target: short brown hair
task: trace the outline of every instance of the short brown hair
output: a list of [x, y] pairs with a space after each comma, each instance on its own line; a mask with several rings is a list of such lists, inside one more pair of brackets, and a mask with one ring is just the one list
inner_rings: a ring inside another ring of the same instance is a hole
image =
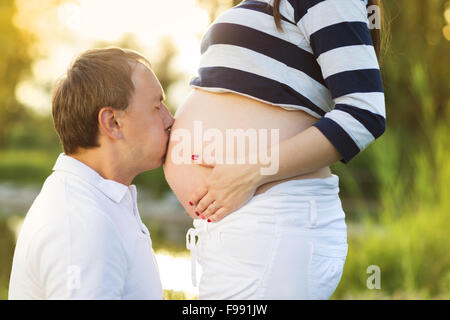
[[134, 89], [131, 77], [133, 71], [130, 62], [139, 62], [150, 68], [151, 66], [148, 60], [139, 53], [131, 50], [114, 48], [94, 49], [86, 51], [77, 57], [68, 70], [66, 76], [59, 80], [54, 87], [52, 99], [52, 111], [54, 126], [59, 136], [65, 153], [72, 154], [76, 152], [79, 147], [84, 148], [98, 147], [98, 113], [102, 107], [109, 106], [115, 109], [122, 110], [127, 108]]

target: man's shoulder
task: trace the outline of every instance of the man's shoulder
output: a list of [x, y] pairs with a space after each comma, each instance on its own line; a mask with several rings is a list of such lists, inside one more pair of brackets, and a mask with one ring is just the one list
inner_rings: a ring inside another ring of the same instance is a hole
[[109, 204], [105, 202], [100, 193], [93, 186], [74, 175], [66, 173], [57, 172], [53, 172], [45, 181], [41, 190], [27, 213], [26, 219], [38, 228], [45, 225], [62, 230], [89, 225], [90, 229], [94, 229], [105, 232], [113, 232], [114, 228], [108, 216], [109, 209]]
[[39, 194], [35, 200], [30, 210], [41, 210], [51, 212], [55, 211], [60, 212], [64, 212], [71, 209], [76, 211], [77, 209], [90, 207], [94, 211], [103, 211], [98, 209], [103, 207], [102, 203], [105, 200], [101, 193], [93, 186], [75, 175], [63, 172], [53, 172], [45, 181]]
[[64, 177], [52, 173], [44, 182], [40, 191], [36, 198], [34, 200], [25, 217], [25, 225], [29, 222], [36, 228], [46, 225], [48, 221], [56, 222], [60, 221], [63, 216], [61, 213], [66, 207], [66, 194], [65, 181]]

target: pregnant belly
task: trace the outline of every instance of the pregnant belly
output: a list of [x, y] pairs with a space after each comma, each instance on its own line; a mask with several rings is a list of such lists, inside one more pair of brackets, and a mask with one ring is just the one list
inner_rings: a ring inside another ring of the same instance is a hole
[[[171, 129], [171, 137], [169, 143], [165, 162], [163, 167], [166, 179], [169, 185], [186, 211], [192, 210], [188, 203], [192, 194], [200, 183], [206, 180], [212, 169], [189, 162], [191, 155], [184, 151], [194, 151], [191, 153], [202, 153], [203, 157], [209, 154], [225, 161], [237, 162], [237, 158], [244, 156], [247, 162], [249, 153], [259, 152], [263, 148], [269, 149], [265, 164], [270, 162], [270, 147], [273, 141], [279, 143], [299, 133], [314, 124], [318, 119], [300, 110], [293, 111], [274, 106], [233, 93], [213, 93], [198, 89], [194, 89], [177, 111], [174, 117], [175, 121]], [[331, 177], [331, 172], [328, 166], [309, 173], [267, 183], [258, 187], [255, 194], [260, 194], [276, 184], [293, 179], [322, 178]], [[239, 138], [233, 135], [234, 146], [230, 147], [230, 142], [227, 138], [227, 132], [239, 133], [237, 129], [242, 129], [240, 133], [247, 133], [239, 143]], [[218, 144], [221, 136], [223, 145]], [[257, 144], [251, 137], [256, 137]], [[299, 150], [299, 152], [307, 152], [307, 150]], [[240, 154], [238, 146], [242, 147]], [[182, 160], [183, 152], [186, 158]], [[228, 152], [233, 149], [233, 153]]]

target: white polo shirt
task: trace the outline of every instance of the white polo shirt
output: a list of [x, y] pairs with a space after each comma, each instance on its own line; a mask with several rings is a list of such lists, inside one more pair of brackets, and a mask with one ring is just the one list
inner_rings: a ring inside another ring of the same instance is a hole
[[141, 221], [136, 202], [136, 189], [134, 185], [128, 187], [115, 181], [104, 179], [94, 170], [74, 158], [61, 154], [53, 168], [54, 172], [47, 178], [40, 193], [34, 202], [26, 216], [16, 245], [9, 288], [9, 299], [162, 299], [163, 292], [149, 231]]

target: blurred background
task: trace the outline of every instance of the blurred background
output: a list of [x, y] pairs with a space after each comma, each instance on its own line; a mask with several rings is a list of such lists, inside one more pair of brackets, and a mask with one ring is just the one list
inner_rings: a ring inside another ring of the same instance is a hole
[[[342, 280], [332, 299], [450, 299], [450, 0], [432, 0], [416, 2], [404, 0], [385, 0], [386, 19], [390, 36], [381, 62], [387, 102], [387, 131], [348, 165], [336, 162], [331, 170], [340, 177], [340, 194], [347, 217], [349, 251]], [[139, 51], [149, 58], [166, 93], [168, 106], [173, 114], [189, 91], [188, 82], [195, 75], [200, 56], [200, 39], [210, 22], [223, 11], [240, 2], [229, 0], [173, 0], [155, 1], [131, 0], [123, 1], [101, 0], [0, 0], [0, 299], [7, 299], [8, 285], [15, 243], [23, 218], [62, 149], [53, 128], [51, 117], [51, 89], [55, 80], [64, 73], [70, 62], [82, 51], [95, 47], [118, 46]], [[138, 176], [135, 181], [139, 192], [138, 204], [144, 221], [150, 230], [161, 274], [166, 299], [196, 299], [198, 291], [190, 283], [190, 261], [185, 246], [185, 232], [193, 224], [168, 188], [161, 168]], [[366, 282], [372, 273], [369, 267], [374, 265], [380, 268], [381, 289], [370, 289]]]

